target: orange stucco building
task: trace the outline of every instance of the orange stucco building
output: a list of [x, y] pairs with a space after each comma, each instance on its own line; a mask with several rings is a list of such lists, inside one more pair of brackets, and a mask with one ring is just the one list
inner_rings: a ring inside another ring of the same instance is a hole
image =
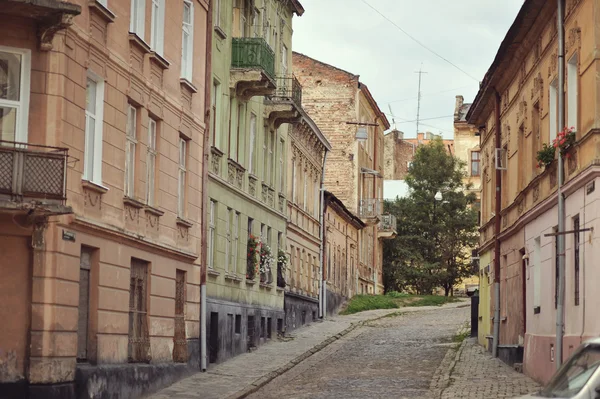
[[30, 1], [5, 0], [0, 7], [0, 189], [0, 317], [4, 321], [0, 339], [0, 391], [12, 397], [48, 398], [129, 397], [152, 391], [197, 368], [199, 356], [201, 192], [205, 103], [206, 33], [209, 3], [205, 0], [164, 1], [114, 0]]

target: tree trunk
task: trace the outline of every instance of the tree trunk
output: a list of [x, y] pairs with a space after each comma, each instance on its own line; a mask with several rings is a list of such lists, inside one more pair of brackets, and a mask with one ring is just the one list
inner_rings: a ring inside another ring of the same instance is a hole
[[449, 295], [449, 294], [451, 287], [447, 285], [444, 285], [445, 295], [447, 298]]

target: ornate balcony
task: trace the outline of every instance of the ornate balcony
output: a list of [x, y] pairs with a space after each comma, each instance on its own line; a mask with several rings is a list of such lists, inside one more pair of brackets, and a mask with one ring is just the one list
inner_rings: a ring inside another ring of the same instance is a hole
[[276, 129], [284, 123], [297, 123], [301, 119], [302, 101], [302, 87], [295, 76], [281, 76], [276, 79], [277, 87], [274, 94], [266, 97], [266, 109], [270, 124]]
[[382, 210], [382, 199], [364, 199], [359, 201], [359, 206], [358, 213], [360, 218], [368, 225], [373, 225], [379, 222], [381, 216]]
[[54, 36], [58, 31], [68, 28], [73, 22], [73, 18], [81, 13], [81, 6], [70, 2], [57, 0], [0, 0], [0, 16], [13, 16], [33, 19], [37, 22], [39, 46], [41, 51], [48, 51], [52, 49]]
[[264, 39], [260, 38], [232, 38], [232, 57], [230, 87], [236, 91], [236, 95], [242, 99], [247, 100], [255, 96], [267, 96], [272, 95], [275, 91], [276, 86], [275, 77], [275, 55], [273, 51]]
[[396, 228], [397, 230], [397, 220], [395, 215], [387, 214], [381, 216], [381, 220], [378, 226], [378, 238], [383, 239], [392, 239], [396, 237], [397, 233]]
[[27, 144], [14, 142], [0, 141], [0, 211], [32, 211], [44, 214], [63, 214], [72, 213], [71, 207], [65, 206], [66, 196], [66, 185], [68, 149]]

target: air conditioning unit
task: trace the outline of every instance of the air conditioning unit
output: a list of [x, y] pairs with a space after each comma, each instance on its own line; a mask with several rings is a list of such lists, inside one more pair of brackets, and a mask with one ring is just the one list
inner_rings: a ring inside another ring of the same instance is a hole
[[496, 148], [495, 151], [495, 168], [498, 170], [507, 170], [508, 162], [507, 150], [506, 149]]

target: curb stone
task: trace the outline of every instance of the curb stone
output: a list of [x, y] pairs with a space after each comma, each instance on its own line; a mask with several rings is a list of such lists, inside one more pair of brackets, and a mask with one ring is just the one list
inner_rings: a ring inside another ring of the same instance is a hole
[[[431, 389], [435, 398], [441, 398], [444, 392], [450, 385], [452, 372], [458, 362], [467, 343], [467, 339], [464, 339], [457, 347], [450, 348], [446, 354], [434, 376]], [[457, 330], [457, 334], [460, 334], [468, 328], [464, 325]], [[453, 359], [451, 359], [452, 351], [456, 348], [456, 352]]]
[[[325, 348], [334, 342], [342, 338], [356, 329], [363, 326], [368, 322], [372, 322], [378, 320], [387, 316], [387, 315], [381, 316], [353, 323], [348, 327], [339, 333], [316, 345], [302, 354], [298, 356], [285, 365], [259, 378], [246, 387], [227, 397], [227, 399], [243, 399], [259, 390], [274, 379], [290, 370], [297, 365]], [[402, 316], [401, 312], [398, 316]]]

